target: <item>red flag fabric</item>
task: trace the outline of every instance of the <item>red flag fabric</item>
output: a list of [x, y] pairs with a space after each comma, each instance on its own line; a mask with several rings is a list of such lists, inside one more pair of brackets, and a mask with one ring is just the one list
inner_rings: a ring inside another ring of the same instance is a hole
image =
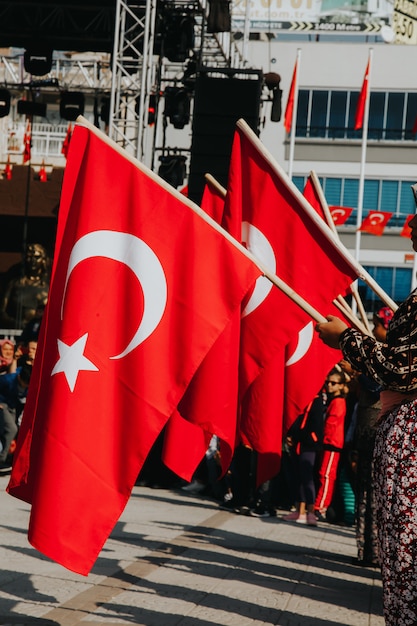
[[47, 173], [45, 167], [44, 160], [42, 160], [42, 164], [40, 169], [39, 172], [39, 178], [40, 182], [47, 182], [48, 178], [47, 177]]
[[95, 129], [75, 127], [62, 190], [51, 285], [35, 363], [8, 489], [9, 493], [31, 503], [29, 540], [35, 548], [75, 572], [87, 575], [126, 504], [144, 460], [169, 417], [174, 412], [197, 369], [240, 306], [242, 298], [259, 275], [259, 269], [219, 231], [202, 219], [199, 209], [128, 155]]
[[360, 130], [363, 126], [364, 115], [365, 109], [365, 105], [368, 97], [369, 81], [370, 61], [368, 60], [363, 82], [356, 109], [355, 113], [354, 126], [354, 130]]
[[284, 115], [284, 126], [287, 132], [290, 133], [292, 124], [292, 120], [295, 102], [296, 94], [297, 75], [298, 69], [298, 58], [297, 60], [294, 69], [287, 102]]
[[[205, 358], [182, 398], [177, 411], [170, 417], [165, 430], [162, 457], [164, 463], [175, 473], [186, 480], [191, 480], [194, 473], [205, 454], [213, 434], [217, 435], [220, 441], [221, 455], [220, 455], [223, 474], [229, 468], [235, 446], [237, 411], [240, 311], [236, 313]], [[201, 204], [206, 213], [220, 224], [222, 220], [224, 198], [217, 187], [207, 181]]]
[[[306, 325], [288, 344], [286, 350], [284, 417], [283, 432], [286, 433], [288, 429], [322, 387], [327, 373], [342, 357], [342, 351], [332, 349], [325, 345], [314, 331], [314, 323], [310, 320]], [[309, 176], [304, 191], [304, 195], [319, 215], [324, 219], [324, 211], [316, 187]], [[340, 295], [346, 295], [347, 291], [345, 278], [342, 274], [340, 278], [341, 288]], [[328, 313], [341, 317], [340, 311], [333, 304], [329, 304]], [[320, 278], [316, 274], [315, 281]]]
[[400, 236], [408, 238], [410, 238], [411, 230], [410, 226], [409, 225], [410, 220], [416, 215], [412, 214], [409, 214], [406, 218], [401, 231]]
[[335, 226], [344, 224], [353, 212], [353, 208], [348, 207], [336, 206], [332, 205], [328, 207], [332, 216]]
[[325, 221], [325, 215], [319, 195], [315, 185], [310, 175], [309, 176], [304, 187], [303, 194], [306, 199], [315, 210], [320, 217]]
[[383, 234], [385, 228], [390, 218], [392, 217], [393, 213], [391, 212], [373, 211], [369, 211], [367, 216], [364, 219], [359, 229], [358, 230], [371, 234], [379, 236]]
[[[335, 364], [343, 358], [341, 351], [332, 349], [324, 345], [314, 330], [314, 323], [310, 320], [306, 325], [291, 341], [286, 348], [284, 409], [283, 416], [283, 433], [285, 434], [296, 419], [302, 412], [308, 404], [322, 388], [326, 375]], [[332, 303], [328, 308], [328, 313], [341, 317], [341, 313]]]
[[201, 201], [201, 207], [220, 224], [222, 222], [225, 200], [225, 193], [222, 193], [219, 188], [208, 180], [206, 180]]
[[66, 136], [65, 136], [61, 150], [61, 152], [67, 159], [69, 147], [72, 134], [72, 125], [73, 124], [69, 123], [67, 130]]
[[12, 178], [12, 168], [10, 160], [10, 156], [8, 156], [7, 162], [5, 167], [4, 174], [6, 178], [6, 180], [11, 180]]
[[417, 133], [417, 114], [412, 128], [412, 132], [414, 133]]
[[31, 157], [31, 123], [29, 119], [27, 121], [25, 134], [24, 135], [24, 141], [23, 139], [24, 144], [23, 163], [30, 161]]
[[[322, 231], [331, 231], [324, 225], [318, 226], [319, 218], [313, 218], [305, 211], [298, 191], [285, 174], [272, 168], [255, 142], [251, 140], [239, 126], [234, 138], [225, 209], [226, 218], [239, 214], [243, 227], [242, 239], [255, 256], [319, 311], [327, 312], [333, 299], [347, 288], [357, 275]], [[282, 425], [278, 403], [282, 405], [285, 346], [311, 319], [284, 294], [261, 277], [243, 311], [241, 330], [240, 383], [240, 396], [242, 403], [240, 434], [243, 440], [249, 443], [261, 458], [276, 459], [275, 468], [279, 465], [282, 437]], [[268, 391], [268, 385], [256, 380], [264, 374], [268, 380], [275, 379], [273, 392], [278, 388], [278, 394], [264, 394], [262, 399], [254, 384]], [[282, 372], [280, 379], [267, 370], [268, 366]], [[247, 396], [252, 390], [256, 397], [256, 403]], [[327, 281], [322, 281], [324, 271]]]

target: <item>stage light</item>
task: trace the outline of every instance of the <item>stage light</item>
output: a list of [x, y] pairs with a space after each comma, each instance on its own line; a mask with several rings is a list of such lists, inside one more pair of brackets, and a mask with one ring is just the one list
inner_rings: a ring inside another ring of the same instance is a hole
[[264, 81], [266, 86], [272, 93], [272, 102], [271, 115], [270, 119], [274, 122], [278, 122], [281, 120], [282, 110], [282, 91], [280, 88], [280, 84], [281, 78], [279, 74], [273, 72], [269, 72], [264, 75]]
[[75, 121], [79, 115], [83, 115], [84, 111], [84, 105], [85, 101], [84, 94], [80, 92], [64, 92], [61, 94], [60, 107], [60, 114], [62, 118], [68, 121]]
[[42, 76], [50, 72], [52, 68], [52, 50], [39, 45], [35, 45], [26, 49], [24, 55], [24, 65], [25, 71], [33, 75]]
[[164, 92], [165, 98], [165, 103], [164, 114], [176, 129], [183, 129], [185, 125], [189, 123], [190, 119], [190, 94], [186, 89], [177, 87], [167, 87]]
[[175, 155], [159, 156], [161, 164], [158, 171], [159, 176], [176, 188], [183, 184], [186, 172], [185, 164], [186, 160], [185, 156]]
[[37, 102], [26, 100], [19, 100], [17, 103], [17, 110], [18, 114], [28, 116], [32, 116], [46, 117], [47, 107], [46, 103]]

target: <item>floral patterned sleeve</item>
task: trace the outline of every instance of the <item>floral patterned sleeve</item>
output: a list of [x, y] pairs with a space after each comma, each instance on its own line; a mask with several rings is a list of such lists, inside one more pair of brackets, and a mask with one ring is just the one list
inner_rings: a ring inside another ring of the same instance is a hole
[[387, 343], [382, 343], [371, 337], [365, 336], [355, 329], [348, 329], [343, 332], [340, 338], [340, 347], [345, 357], [351, 364], [353, 368], [371, 377], [385, 388], [403, 392], [408, 392], [417, 389], [417, 293], [413, 292], [400, 306], [394, 315], [387, 334]]

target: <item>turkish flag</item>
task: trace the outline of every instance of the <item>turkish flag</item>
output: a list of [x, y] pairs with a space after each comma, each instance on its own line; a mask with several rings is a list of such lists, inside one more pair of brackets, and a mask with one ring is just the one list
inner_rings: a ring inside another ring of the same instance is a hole
[[126, 155], [96, 128], [75, 127], [63, 183], [50, 291], [35, 362], [8, 490], [11, 494], [32, 503], [28, 538], [34, 547], [66, 567], [87, 575], [126, 504], [132, 488], [152, 445], [179, 403], [198, 368], [241, 305], [241, 301], [261, 272], [214, 224], [204, 220], [202, 211], [130, 156]]
[[292, 124], [292, 119], [294, 110], [295, 100], [297, 96], [296, 93], [298, 66], [298, 60], [297, 58], [294, 68], [288, 98], [286, 105], [284, 116], [284, 126], [287, 132], [290, 133]]
[[[323, 386], [327, 374], [335, 364], [343, 358], [342, 352], [328, 347], [323, 343], [314, 329], [314, 322], [309, 321], [303, 329], [289, 343], [286, 348], [284, 409], [283, 416], [283, 430], [284, 436], [296, 419]], [[341, 312], [331, 303], [327, 309], [327, 313], [341, 318]]]
[[[257, 143], [238, 125], [233, 144], [225, 209], [226, 218], [239, 215], [242, 226], [242, 239], [253, 254], [272, 272], [277, 273], [282, 280], [318, 310], [327, 313], [334, 298], [347, 289], [356, 275], [332, 241], [333, 235], [326, 225], [306, 212], [298, 191], [283, 171], [272, 166]], [[241, 326], [240, 391], [242, 410], [240, 429], [241, 438], [259, 453], [260, 460], [267, 458], [272, 469], [272, 458], [278, 459], [275, 464], [277, 468], [281, 451], [282, 425], [278, 403], [283, 401], [284, 368], [286, 346], [311, 319], [308, 315], [283, 293], [263, 277], [257, 280], [255, 289], [243, 310]], [[259, 380], [264, 375], [268, 381], [274, 380], [274, 389]], [[271, 400], [267, 392], [278, 395]], [[253, 392], [256, 401], [248, 397]], [[254, 435], [258, 424], [259, 436]], [[273, 411], [268, 410], [270, 405], [275, 407]], [[267, 438], [261, 432], [269, 433]], [[265, 393], [261, 396], [261, 387]]]
[[31, 160], [31, 123], [29, 119], [27, 120], [26, 129], [23, 141], [24, 144], [23, 163], [25, 163]]
[[[187, 480], [191, 480], [195, 471], [205, 454], [213, 434], [217, 435], [220, 441], [222, 470], [224, 474], [230, 465], [235, 447], [237, 412], [240, 312], [237, 311], [204, 359], [183, 396], [177, 410], [170, 418], [165, 429], [162, 456], [163, 462], [176, 474]], [[209, 216], [221, 223], [224, 205], [224, 198], [218, 186], [207, 180], [200, 205]]]
[[[284, 435], [292, 424], [323, 386], [326, 375], [335, 364], [343, 358], [342, 352], [328, 347], [320, 339], [318, 334], [314, 332], [314, 323], [310, 320], [306, 325], [289, 343], [286, 348], [285, 386], [284, 403], [284, 422], [283, 429]], [[311, 179], [309, 178], [304, 189], [304, 195], [319, 215], [324, 219], [324, 211], [316, 187]], [[339, 295], [346, 295], [350, 290], [346, 285], [346, 276], [341, 273], [340, 280], [341, 290]], [[327, 313], [340, 317], [341, 313], [335, 305], [329, 303]], [[321, 279], [318, 272], [313, 279], [317, 281]]]
[[411, 214], [406, 217], [406, 218], [401, 231], [400, 236], [408, 238], [410, 238], [411, 234], [411, 227], [410, 229], [409, 223], [414, 216], [415, 218], [415, 214]]
[[42, 160], [42, 164], [40, 169], [39, 172], [39, 178], [40, 182], [47, 182], [48, 178], [47, 177], [47, 173], [45, 167], [44, 160]]
[[69, 147], [73, 130], [72, 129], [72, 125], [70, 122], [67, 129], [66, 135], [64, 139], [63, 144], [61, 150], [61, 152], [67, 159]]
[[10, 161], [10, 156], [8, 156], [7, 162], [5, 167], [4, 174], [6, 178], [6, 180], [11, 180], [12, 178], [12, 167]]
[[316, 186], [313, 181], [311, 176], [309, 176], [304, 187], [303, 194], [306, 199], [315, 210], [320, 217], [325, 221], [325, 214]]
[[369, 233], [374, 235], [381, 236], [383, 233], [386, 225], [393, 214], [392, 212], [373, 211], [369, 211], [367, 216], [364, 219], [359, 229], [358, 230]]
[[353, 208], [347, 207], [338, 206], [331, 205], [329, 208], [333, 221], [336, 226], [344, 224], [353, 212]]
[[359, 96], [355, 113], [354, 124], [354, 130], [360, 130], [363, 126], [365, 107], [368, 96], [369, 84], [370, 60], [368, 62], [365, 73], [361, 90]]
[[214, 219], [219, 223], [222, 222], [225, 200], [226, 190], [223, 191], [209, 179], [206, 179], [200, 206]]

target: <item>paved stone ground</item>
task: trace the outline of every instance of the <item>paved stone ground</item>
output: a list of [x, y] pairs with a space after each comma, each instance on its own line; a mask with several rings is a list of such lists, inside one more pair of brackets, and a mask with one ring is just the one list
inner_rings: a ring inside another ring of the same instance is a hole
[[3, 475], [0, 479], [0, 626], [29, 626], [106, 626], [127, 625], [156, 626], [253, 626], [263, 624], [286, 626], [383, 626], [380, 575], [378, 571], [354, 566], [350, 561], [356, 553], [354, 530], [323, 523], [316, 528], [280, 521], [279, 517], [259, 519], [221, 511], [217, 502], [179, 490], [154, 490], [142, 487], [135, 487], [127, 507], [106, 544], [91, 574], [87, 577], [79, 576], [52, 562], [30, 546], [27, 540], [29, 506], [4, 492], [9, 478]]

